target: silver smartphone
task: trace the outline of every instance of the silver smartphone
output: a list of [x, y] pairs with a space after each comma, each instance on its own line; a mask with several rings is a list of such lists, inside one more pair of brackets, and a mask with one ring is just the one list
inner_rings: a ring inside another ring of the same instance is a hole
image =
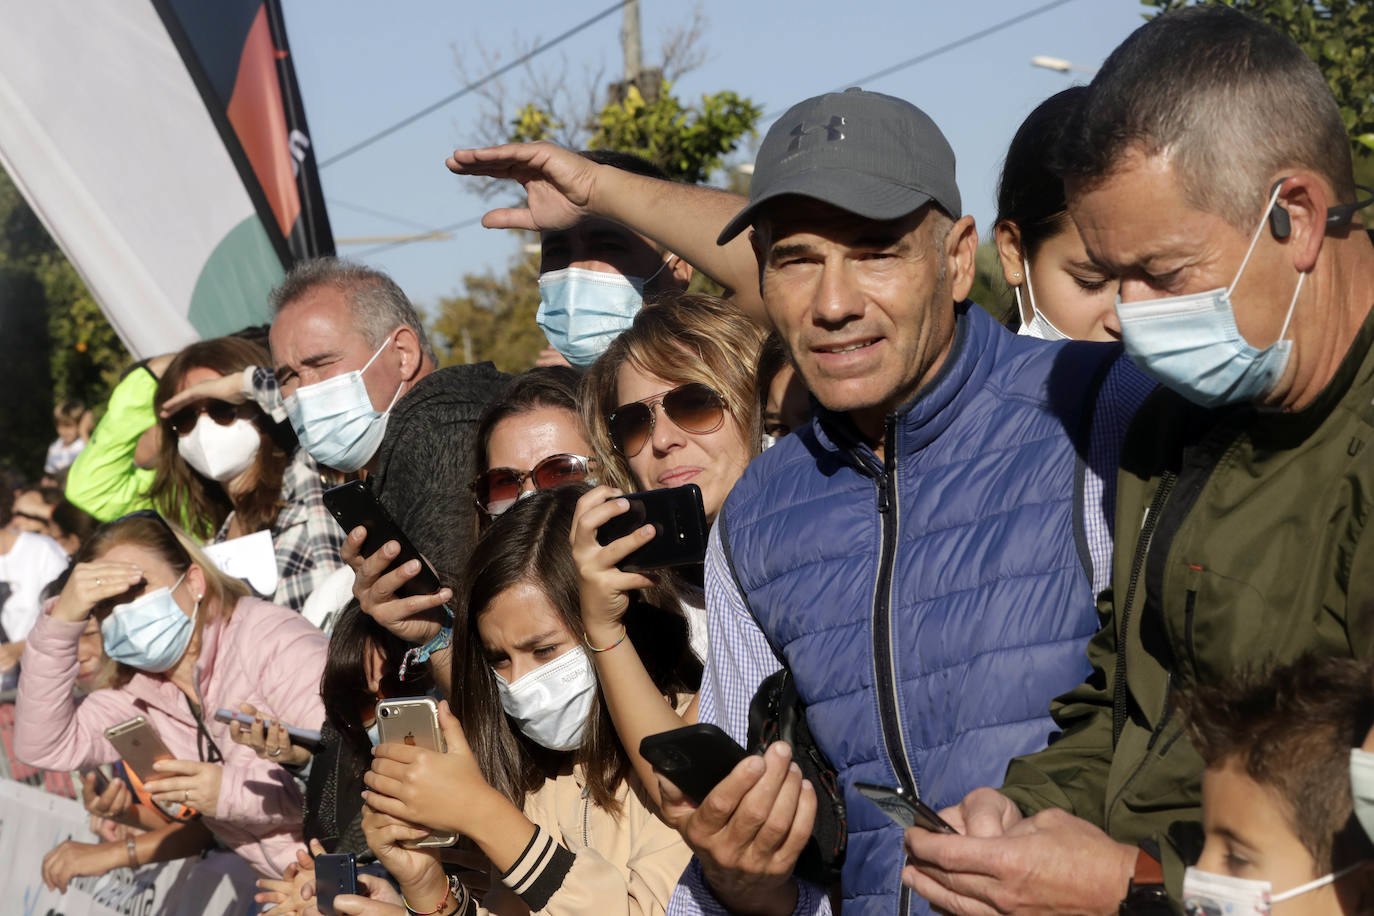
[[[439, 724], [437, 703], [429, 697], [416, 697], [382, 700], [377, 703], [376, 712], [380, 743], [400, 743], [429, 749], [442, 753], [446, 753], [446, 744]], [[457, 841], [457, 834], [432, 832], [428, 837], [404, 845], [416, 847], [445, 847], [454, 845]]]
[[[152, 768], [156, 761], [175, 759], [153, 727], [141, 714], [107, 729], [104, 734], [121, 756], [126, 768], [137, 780], [139, 787], [162, 776]], [[154, 801], [156, 805], [169, 817], [179, 820], [185, 820], [196, 815], [196, 810], [179, 803]]]

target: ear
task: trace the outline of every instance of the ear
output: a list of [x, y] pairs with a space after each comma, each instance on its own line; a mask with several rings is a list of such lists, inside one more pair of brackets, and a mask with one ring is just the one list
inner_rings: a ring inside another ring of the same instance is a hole
[[974, 217], [966, 215], [955, 222], [945, 239], [945, 254], [947, 261], [953, 301], [961, 302], [967, 298], [971, 290], [975, 274], [975, 259], [978, 242], [978, 237]]
[[1020, 286], [1024, 281], [1023, 273], [1026, 269], [1020, 235], [1019, 227], [1009, 220], [1002, 220], [994, 225], [994, 239], [1005, 281], [1010, 288]]
[[375, 696], [380, 694], [381, 683], [385, 673], [385, 656], [382, 648], [372, 641], [368, 641], [363, 654], [363, 666], [368, 692]]
[[418, 337], [413, 329], [403, 325], [394, 332], [392, 345], [400, 353], [400, 374], [403, 381], [408, 383], [414, 381], [421, 369], [424, 359], [424, 354]]
[[1304, 272], [1312, 270], [1316, 263], [1325, 239], [1327, 208], [1333, 203], [1333, 198], [1324, 181], [1311, 172], [1299, 172], [1293, 174], [1285, 181], [1275, 204], [1276, 208], [1282, 207], [1286, 211], [1291, 229], [1288, 237], [1282, 243], [1288, 247], [1294, 269]]
[[694, 269], [686, 260], [675, 254], [670, 254], [672, 263], [665, 267], [663, 277], [666, 287], [686, 291], [694, 274]]
[[204, 572], [200, 565], [193, 563], [187, 568], [186, 577], [186, 582], [190, 590], [191, 596], [195, 601], [202, 601], [206, 593], [206, 580]]

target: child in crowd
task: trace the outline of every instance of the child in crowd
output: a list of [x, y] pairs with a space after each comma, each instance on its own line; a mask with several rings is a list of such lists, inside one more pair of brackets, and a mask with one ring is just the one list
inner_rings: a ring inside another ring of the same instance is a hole
[[87, 444], [87, 439], [82, 430], [83, 419], [89, 414], [86, 406], [79, 400], [67, 400], [55, 406], [53, 415], [58, 437], [48, 448], [44, 469], [45, 475], [55, 476], [65, 471], [74, 461]]
[[1196, 688], [1185, 701], [1189, 736], [1207, 765], [1203, 778], [1203, 824], [1206, 842], [1196, 867], [1188, 869], [1184, 884], [1185, 913], [1211, 916], [1278, 913], [1347, 914], [1374, 912], [1374, 848], [1353, 814], [1348, 768], [1352, 753], [1374, 723], [1374, 664], [1346, 658], [1307, 657], [1279, 668], [1238, 673], [1219, 685]]

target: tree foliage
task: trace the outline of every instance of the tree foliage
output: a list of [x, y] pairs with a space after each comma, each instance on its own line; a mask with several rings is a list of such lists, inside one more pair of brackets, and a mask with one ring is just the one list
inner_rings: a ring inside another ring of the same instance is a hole
[[521, 252], [503, 274], [490, 271], [464, 276], [464, 294], [440, 300], [437, 316], [429, 326], [442, 364], [447, 365], [490, 359], [502, 371], [517, 372], [529, 368], [546, 342], [535, 321], [539, 302], [538, 285], [539, 252]]
[[115, 381], [131, 358], [81, 280], [4, 171], [0, 169], [0, 384], [8, 402], [0, 414], [0, 462], [11, 464], [29, 476], [40, 470], [45, 447], [55, 434], [50, 418], [53, 402], [76, 398], [95, 408], [104, 404]]
[[[1357, 149], [1367, 154], [1374, 149], [1374, 6], [1366, 0], [1204, 0], [1204, 2], [1221, 3], [1260, 19], [1289, 35], [1320, 68], [1339, 105], [1342, 119]], [[1195, 3], [1199, 0], [1141, 0], [1142, 4], [1158, 9], [1150, 16]]]

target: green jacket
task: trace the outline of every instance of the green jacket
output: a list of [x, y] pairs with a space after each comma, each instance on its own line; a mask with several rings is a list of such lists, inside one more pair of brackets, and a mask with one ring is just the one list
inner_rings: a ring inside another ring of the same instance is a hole
[[1289, 413], [1243, 407], [1209, 412], [1161, 387], [1141, 406], [1126, 437], [1119, 478], [1113, 584], [1098, 600], [1104, 626], [1088, 645], [1093, 671], [1087, 682], [1057, 700], [1051, 709], [1063, 735], [1043, 751], [1011, 761], [1003, 790], [1028, 814], [1049, 807], [1063, 808], [1102, 827], [1117, 841], [1159, 848], [1172, 898], [1179, 899], [1184, 868], [1201, 852], [1201, 760], [1184, 734], [1172, 689], [1219, 678], [1236, 668], [1272, 659], [1285, 662], [1305, 653], [1374, 657], [1374, 536], [1363, 536], [1374, 505], [1374, 435], [1374, 316], [1372, 311], [1331, 382], [1308, 408]]
[[158, 380], [143, 362], [129, 370], [112, 391], [105, 414], [93, 432], [90, 441], [69, 470], [65, 490], [66, 499], [104, 523], [129, 512], [152, 506], [146, 495], [155, 472], [136, 467], [133, 462], [138, 440], [145, 431], [158, 421], [153, 403]]

